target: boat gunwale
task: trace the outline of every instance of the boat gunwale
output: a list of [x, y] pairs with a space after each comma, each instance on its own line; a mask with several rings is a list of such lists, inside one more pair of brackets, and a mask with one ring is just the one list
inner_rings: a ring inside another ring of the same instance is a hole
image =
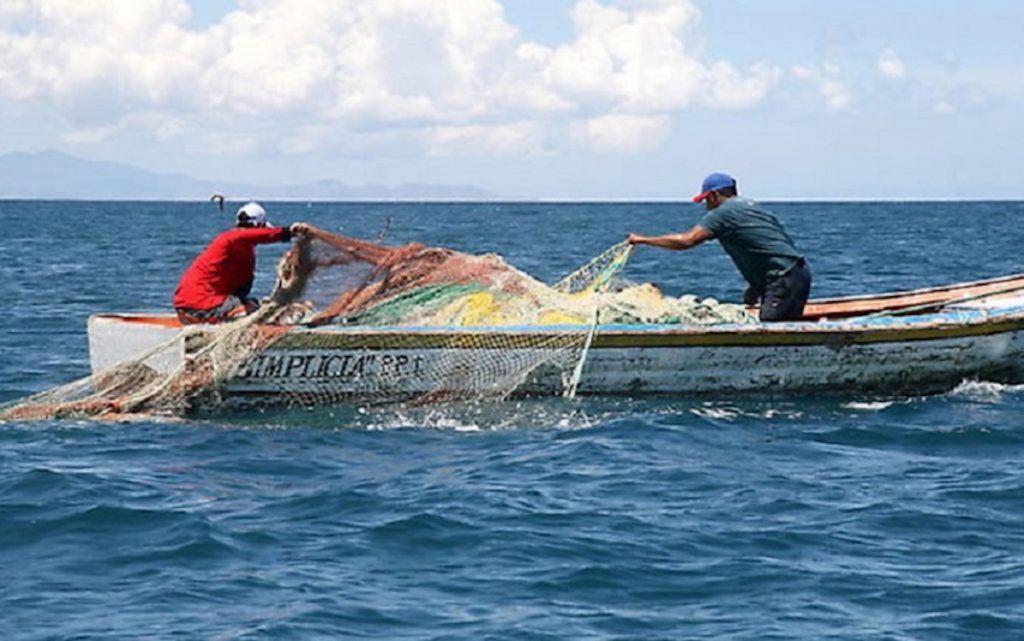
[[[1024, 306], [993, 311], [971, 310], [926, 315], [881, 319], [874, 323], [831, 321], [744, 325], [733, 324], [702, 327], [670, 325], [602, 325], [595, 336], [592, 348], [671, 347], [761, 347], [815, 345], [834, 347], [856, 344], [891, 343], [977, 337], [1024, 330]], [[534, 348], [570, 346], [585, 333], [585, 326], [479, 327], [470, 328], [404, 327], [368, 327], [364, 326], [301, 328], [281, 336], [279, 348], [314, 348], [325, 342], [336, 348], [345, 347], [356, 349], [436, 349], [440, 348], [487, 349], [480, 341], [481, 336], [498, 337], [513, 348]]]
[[947, 292], [955, 290], [981, 287], [989, 285], [1003, 284], [1019, 280], [1024, 287], [1024, 272], [987, 279], [964, 282], [941, 286], [934, 286], [915, 289], [885, 292], [874, 294], [861, 294], [837, 297], [833, 297], [809, 300], [807, 304], [821, 305], [828, 304], [871, 301], [914, 296], [925, 294]]
[[[595, 336], [593, 347], [743, 346], [828, 345], [904, 342], [980, 336], [1024, 330], [1024, 305], [1009, 308], [961, 310], [912, 316], [877, 318], [867, 321], [852, 319], [811, 322], [791, 322], [767, 324], [725, 324], [709, 326], [652, 325], [602, 325]], [[316, 346], [317, 342], [328, 341], [334, 346], [346, 344], [354, 348], [379, 349], [402, 347], [423, 349], [446, 347], [481, 348], [480, 336], [499, 337], [515, 347], [549, 346], [551, 342], [567, 344], [577, 341], [587, 328], [580, 325], [449, 327], [345, 326], [304, 327], [300, 325], [273, 326], [275, 332], [283, 331], [280, 341], [284, 347]], [[97, 317], [134, 323], [146, 318], [104, 314]], [[189, 329], [202, 334], [198, 327]]]
[[[1024, 290], [1024, 272], [993, 278], [918, 289], [808, 300], [804, 312], [804, 321], [827, 319], [853, 318], [883, 313], [899, 314], [912, 308], [929, 309], [939, 309], [955, 301], [973, 298], [999, 298]], [[756, 313], [757, 307], [752, 307], [747, 310]], [[1014, 283], [1012, 288], [999, 287]]]
[[[883, 303], [904, 298], [914, 299], [931, 294], [948, 293], [963, 290], [982, 288], [1019, 281], [1024, 288], [1024, 272], [994, 278], [919, 289], [816, 299], [812, 299], [807, 302], [808, 311], [806, 319], [798, 322], [809, 323], [832, 319], [854, 320], [859, 316], [865, 316], [883, 311], [897, 312], [901, 309], [919, 303], [913, 300], [901, 305], [887, 306]], [[165, 312], [149, 313], [125, 313], [107, 312], [90, 315], [90, 318], [116, 319], [127, 323], [159, 326], [177, 328], [184, 327], [174, 314]], [[868, 304], [875, 302], [883, 304], [860, 310], [848, 308], [849, 304]], [[949, 300], [937, 299], [932, 301], [937, 308]], [[1000, 291], [985, 294], [985, 296], [999, 297]], [[830, 312], [827, 307], [847, 307]], [[747, 307], [748, 311], [757, 312], [757, 307]]]

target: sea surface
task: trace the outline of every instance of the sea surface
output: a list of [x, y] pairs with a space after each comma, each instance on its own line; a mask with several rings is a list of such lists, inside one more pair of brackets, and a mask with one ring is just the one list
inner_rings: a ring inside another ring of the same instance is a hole
[[[929, 396], [535, 400], [411, 409], [356, 407], [218, 416], [201, 420], [110, 422], [58, 421], [0, 425], [0, 633], [4, 639], [725, 639], [1024, 640], [1024, 387], [967, 380], [951, 392]], [[209, 203], [0, 202], [0, 403], [89, 374], [85, 320], [96, 311], [166, 311], [179, 276], [195, 254], [233, 219]], [[911, 203], [770, 203], [812, 262], [816, 297], [937, 285], [1024, 271], [1024, 202], [919, 202]], [[701, 212], [682, 203], [269, 203], [274, 223], [307, 221], [331, 231], [398, 244], [415, 240], [474, 253], [492, 252], [550, 283], [632, 232], [657, 233], [689, 229]], [[667, 292], [738, 301], [744, 286], [722, 249], [711, 243], [686, 253], [640, 248], [626, 272], [629, 279], [655, 282]], [[269, 292], [281, 246], [262, 247], [256, 291]]]

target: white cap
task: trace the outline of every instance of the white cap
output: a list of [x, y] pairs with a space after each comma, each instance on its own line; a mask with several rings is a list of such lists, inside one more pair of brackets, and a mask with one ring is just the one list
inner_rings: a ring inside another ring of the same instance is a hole
[[265, 209], [258, 203], [254, 202], [250, 202], [239, 208], [236, 217], [237, 224], [246, 223], [252, 226], [257, 227], [264, 227], [269, 225]]

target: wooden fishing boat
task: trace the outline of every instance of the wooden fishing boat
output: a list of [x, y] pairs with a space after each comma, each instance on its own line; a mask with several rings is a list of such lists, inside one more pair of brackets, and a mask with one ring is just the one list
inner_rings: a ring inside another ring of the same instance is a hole
[[[600, 325], [588, 351], [579, 385], [579, 394], [632, 395], [794, 394], [827, 392], [926, 393], [951, 388], [966, 379], [1024, 382], [1024, 273], [1001, 278], [919, 290], [867, 296], [812, 300], [801, 322], [704, 326], [656, 325]], [[523, 354], [580, 341], [580, 326], [456, 327], [395, 327], [324, 326], [294, 328], [236, 370], [223, 389], [226, 405], [276, 405], [312, 399], [375, 401], [401, 399], [437, 392], [438, 369], [452, 366], [453, 353], [480, 362], [507, 358], [511, 350]], [[89, 318], [90, 355], [94, 373], [180, 336], [179, 345], [155, 365], [158, 370], [173, 371], [201, 341], [202, 327], [185, 329], [170, 315], [100, 314]], [[559, 394], [565, 386], [564, 369], [537, 367], [516, 388], [521, 394]], [[447, 382], [453, 392], [472, 392], [473, 378], [467, 375]], [[500, 348], [480, 337], [500, 338]]]

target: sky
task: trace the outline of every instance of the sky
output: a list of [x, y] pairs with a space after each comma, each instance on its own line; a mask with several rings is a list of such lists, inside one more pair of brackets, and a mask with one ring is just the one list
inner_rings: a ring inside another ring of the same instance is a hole
[[0, 153], [54, 150], [89, 159], [122, 162], [156, 172], [182, 172], [198, 178], [279, 185], [329, 178], [354, 185], [420, 183], [476, 186], [509, 199], [594, 200], [682, 200], [697, 192], [702, 176], [716, 170], [734, 174], [744, 194], [763, 199], [1024, 199], [1024, 38], [1024, 3], [1017, 0], [488, 0], [4, 0], [0, 5]]

